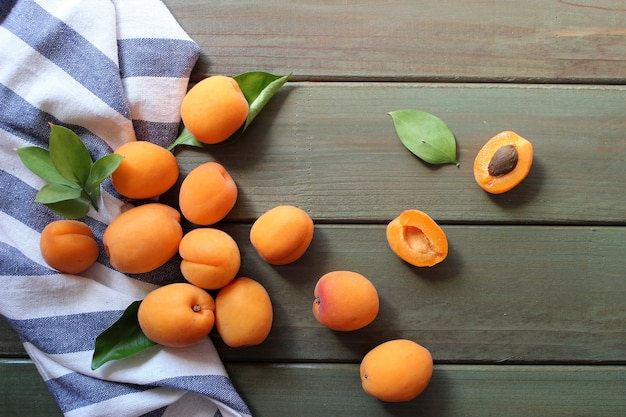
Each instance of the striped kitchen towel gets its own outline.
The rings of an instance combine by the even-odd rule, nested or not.
[[[180,27],[164,4],[157,0],[1,0],[0,9],[0,315],[15,329],[63,413],[68,416],[246,416],[251,413],[234,388],[210,339],[188,348],[167,348],[156,346],[126,359],[109,362],[95,371],[90,368],[95,337],[116,320],[131,302],[141,299],[153,288],[181,278],[175,261],[153,273],[127,276],[112,269],[102,247],[98,262],[85,272],[77,275],[60,274],[45,265],[39,250],[39,236],[45,225],[59,218],[46,207],[34,202],[35,194],[45,183],[22,165],[15,149],[33,145],[47,148],[51,123],[63,125],[77,133],[86,144],[94,160],[111,152],[123,143],[136,140],[147,140],[166,146],[175,139],[180,118],[179,105],[186,90],[191,70],[199,55],[199,48]],[[100,242],[106,225],[128,205],[115,191],[108,180],[103,185],[102,205],[97,212],[92,209],[83,220],[89,225]]]

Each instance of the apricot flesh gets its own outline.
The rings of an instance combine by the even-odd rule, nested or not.
[[[153,143],[144,141],[135,141],[124,144],[114,152],[125,157],[111,176],[111,181],[114,188],[123,196],[134,199],[148,199],[161,195],[174,185],[178,179],[179,169],[176,157],[166,149]]]
[[[389,223],[386,229],[386,234],[389,245],[393,252],[399,257],[410,264],[420,267],[429,267],[437,264],[441,262],[447,257],[448,251],[448,243],[446,235],[439,225],[429,216],[424,212],[417,210],[405,210],[397,217]]]
[[[237,82],[234,78],[221,75],[216,75],[204,79],[191,88],[185,96],[181,104],[181,116],[184,124],[189,131],[198,141],[208,144],[216,144],[224,141],[237,131],[246,121],[249,111],[249,105]]]
[[[216,162],[207,162],[194,168],[181,183],[179,194],[179,207],[184,217],[191,222],[198,225],[211,225],[223,219],[235,205],[238,194],[236,183],[224,167]]]
[[[424,391],[430,382],[433,371],[433,361],[430,352],[422,346],[410,340],[404,339],[395,339],[383,343],[375,347],[364,356],[360,365],[360,375],[363,389],[368,394],[380,400],[388,402],[399,402],[412,400]]]
[[[176,347],[186,347],[197,343],[208,336],[213,328],[215,321],[215,302],[211,295],[202,289],[191,284],[185,283],[175,283],[160,287],[150,292],[140,303],[137,315],[139,324],[146,337],[154,342],[165,346]]]
[[[216,325],[217,331],[224,343],[230,347],[237,348],[261,344],[269,335],[273,321],[273,310],[270,296],[262,284],[248,277],[239,277],[221,289],[216,296]]]
[[[204,289],[220,289],[234,279],[239,270],[241,261],[240,251],[237,244],[233,238],[225,232],[215,228],[197,228],[184,235],[179,246],[179,252],[182,258],[180,268],[183,275],[187,281]]]
[[[250,240],[260,256],[267,262],[274,265],[284,265],[294,262],[304,254],[312,241],[314,230],[314,224],[308,213],[297,207],[289,205],[279,205],[263,213],[253,224],[250,231]]]
[[[92,231],[87,224],[76,220],[58,220],[50,223],[44,228],[40,237],[40,250],[43,258],[47,264],[58,271],[70,274],[76,274],[82,272],[95,263],[99,255],[99,247],[95,239]]]
[[[177,253],[183,233],[180,223],[180,213],[172,207],[159,203],[149,203],[132,208],[116,217],[106,229],[103,235],[103,244],[112,266],[119,271],[127,273],[143,273],[151,271],[163,265]]]
[[[317,321],[330,329],[340,331],[350,331],[362,328],[374,321],[379,311],[379,299],[377,291],[373,284],[367,278],[360,274],[352,271],[331,271],[320,278],[316,284],[314,291],[313,314]]]

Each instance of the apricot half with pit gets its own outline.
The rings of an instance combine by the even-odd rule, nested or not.
[[[492,194],[500,194],[509,191],[520,183],[529,174],[533,159],[533,148],[530,142],[512,131],[503,131],[492,138],[481,148],[474,161],[473,169],[475,180],[482,189]]]

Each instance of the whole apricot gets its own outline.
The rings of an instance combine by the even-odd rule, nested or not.
[[[482,189],[492,194],[500,194],[509,191],[520,183],[528,174],[532,165],[533,157],[533,147],[529,141],[512,131],[503,131],[490,139],[480,150],[475,159],[473,167],[474,176],[477,183]]]
[[[368,325],[377,317],[379,309],[379,299],[377,291],[373,284],[365,277],[358,273],[350,271],[332,271],[322,276],[318,281],[314,289],[313,315],[323,325],[333,330],[344,331],[356,330]]]
[[[70,274],[80,273],[90,267],[97,260],[99,253],[99,248],[92,231],[87,224],[76,220],[59,220],[49,223],[43,230],[40,237],[40,250],[43,258],[47,264],[58,271]]]
[[[165,346],[176,347],[186,347],[197,343],[209,335],[214,326],[215,320],[215,302],[211,295],[204,290],[191,284],[185,283],[175,283],[160,287],[148,293],[139,306],[137,316],[140,327],[148,339]]]
[[[195,285],[205,289],[220,289],[234,279],[239,270],[241,261],[240,252],[237,244],[233,238],[225,232],[215,228],[199,228],[191,231],[184,235],[180,243],[179,252],[182,258],[180,269],[186,280]]]
[[[402,339],[395,339],[383,343],[374,348],[365,355],[360,365],[360,377],[364,391],[377,399],[388,402],[395,402],[408,401],[418,396],[428,385],[431,379],[433,370],[433,361],[430,352],[422,346],[410,340]]]
[[[249,111],[249,105],[237,82],[234,78],[221,75],[214,75],[199,82],[188,91],[181,103],[181,116],[184,124],[188,130],[198,141],[208,144],[217,144],[227,139],[243,125],[247,118]]]
[[[116,217],[106,229],[103,235],[103,244],[112,266],[119,271],[127,273],[142,273],[151,271],[163,265],[177,253],[183,233],[180,223],[180,213],[172,207],[158,203],[150,203],[132,208]]]
[[[134,199],[148,199],[161,195],[175,184],[179,175],[179,167],[175,156],[165,148],[147,141],[135,141],[126,143],[115,150],[115,154],[121,154],[124,158],[118,167],[111,176],[111,181],[114,188],[123,196]]]
[[[387,240],[393,252],[399,257],[405,261],[415,266],[422,267],[427,266],[429,267],[441,262],[447,257],[448,251],[448,243],[446,235],[439,225],[429,216],[424,212],[417,210],[405,210],[388,224],[386,231]]]
[[[268,336],[272,326],[273,318],[273,312],[271,300],[265,288],[258,281],[245,277],[239,277],[221,289],[216,296],[216,327],[218,333],[226,345],[234,348],[257,345],[263,342]]]
[[[207,162],[196,167],[186,176],[181,185],[179,193],[179,207],[184,217],[191,222],[198,225],[211,225],[220,221],[229,213],[236,203],[238,192],[236,184],[225,168],[217,162]]]
[[[260,216],[253,224],[250,231],[250,241],[262,258],[267,262],[274,265],[283,265],[293,262],[301,257],[307,250],[312,240],[314,231],[314,224],[308,213],[301,209],[290,205],[280,205],[269,210]]]

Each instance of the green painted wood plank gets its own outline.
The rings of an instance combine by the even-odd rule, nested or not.
[[[341,2],[332,1],[287,3],[279,0],[262,0],[232,3],[180,0],[166,0],[167,4],[182,26],[205,51],[196,71],[198,76],[220,73],[229,75],[258,70],[281,73],[293,72],[296,79],[319,80],[355,79],[484,81],[488,80],[524,82],[582,82],[623,83],[626,72],[626,10],[619,2],[589,0],[545,2],[541,0],[515,1],[477,1],[447,0],[416,3],[410,0],[395,1],[391,3],[377,1]]]
[[[30,360],[17,359],[6,359],[0,358],[0,417],[7,417],[25,416],[32,417],[55,417],[63,415],[61,411],[34,365]]]
[[[387,222],[406,208],[419,208],[443,223],[606,223],[623,223],[626,218],[626,195],[623,191],[626,166],[623,162],[626,154],[626,87],[445,84],[289,83],[272,100],[238,142],[206,151],[182,148],[177,153],[183,175],[206,160],[217,160],[227,168],[239,186],[241,196],[228,219],[249,221],[275,205],[284,203],[297,205],[308,211],[317,222]],[[513,130],[533,142],[535,154],[533,166],[526,180],[510,192],[497,196],[486,193],[475,184],[472,168],[475,155],[487,140],[503,130]],[[432,166],[424,163],[404,148],[398,139],[388,112],[405,108],[416,108],[435,114],[448,124],[456,136],[460,165]],[[173,204],[178,200],[176,186],[165,198]]]
[[[424,343],[439,362],[527,363],[540,362],[563,363],[623,363],[626,359],[623,342],[626,338],[626,258],[624,254],[626,227],[494,226],[443,226],[451,246],[449,256],[443,263],[432,268],[414,268],[399,259],[388,248],[383,225],[318,225],[309,251],[296,263],[278,267],[270,266],[260,259],[248,241],[249,225],[227,224],[220,226],[234,237],[242,252],[241,275],[257,279],[265,285],[273,301],[275,318],[269,338],[259,346],[242,349],[233,349],[223,346],[214,331],[213,336],[223,358],[227,360],[260,361],[356,361],[376,344],[391,338],[406,337]],[[377,286],[381,300],[380,314],[374,323],[362,330],[344,333],[331,331],[318,324],[312,315],[313,289],[318,278],[326,272],[339,269],[354,270],[367,276]],[[0,333],[4,348],[12,352],[22,349],[15,335]]]
[[[621,415],[626,406],[626,398],[623,394],[626,383],[626,366],[518,366],[436,365],[431,383],[417,399],[402,403],[383,403],[365,394],[360,386],[357,364],[226,364],[231,379],[255,416],[309,416],[332,415],[387,416],[413,416],[418,414],[425,417],[505,415],[510,416],[548,415],[553,416],[592,416],[596,417]],[[60,412],[31,361],[0,360],[0,417],[18,416],[61,416]]]
[[[413,401],[398,403],[383,403],[365,394],[360,387],[358,365],[266,365],[230,364],[228,368],[230,375],[255,416],[311,416],[328,415],[381,416],[418,416],[427,417],[464,416],[468,417],[498,416],[521,417],[546,415],[553,416],[620,416],[626,408],[624,392],[626,385],[626,369],[622,367],[592,367],[436,365],[431,382],[425,391]]]

